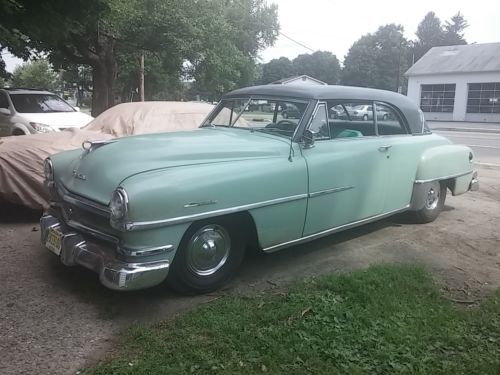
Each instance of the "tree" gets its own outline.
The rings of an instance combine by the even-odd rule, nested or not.
[[[446,21],[444,27],[444,45],[463,45],[467,43],[464,37],[464,30],[468,27],[468,23],[460,12],[459,12],[451,18],[450,21]]]
[[[15,0],[0,3],[0,44],[5,45],[16,55],[26,59],[34,53],[40,53],[48,57],[53,64],[58,67],[73,63],[92,66],[93,92],[92,114],[97,115],[114,103],[114,85],[117,74],[117,61],[120,56],[146,51],[161,53],[170,61],[175,62],[180,71],[184,60],[192,60],[199,81],[211,84],[210,77],[225,77],[225,69],[237,77],[243,65],[250,63],[256,51],[273,42],[277,35],[276,6],[266,6],[263,0],[232,1],[228,0],[186,0],[181,2],[173,0],[74,0],[70,2],[63,0],[42,1],[38,0]],[[242,14],[250,12],[251,17],[230,19],[238,10]]]
[[[293,61],[293,67],[295,74],[300,75],[305,74],[330,84],[337,84],[340,80],[340,75],[341,69],[339,61],[336,56],[330,52],[324,51],[317,51],[311,54],[302,54],[296,57]]]
[[[195,87],[202,95],[216,99],[225,91],[248,85],[254,82],[256,73],[256,67],[255,60],[259,51],[267,46],[272,45],[278,36],[279,25],[277,19],[277,5],[267,5],[266,0],[241,0],[235,1],[219,0],[217,1],[209,1],[212,11],[206,13],[210,18],[202,21],[206,25],[204,31],[197,36],[198,43],[197,50],[204,52],[195,54],[187,60],[191,62],[190,74],[195,80]],[[214,18],[214,14],[219,16]]]
[[[407,67],[408,42],[403,35],[403,27],[399,25],[391,24],[385,26],[381,26],[374,34],[367,34],[363,36],[351,46],[344,60],[344,67],[342,75],[342,83],[348,85],[368,87],[397,91],[403,86],[403,75]]]
[[[424,18],[419,24],[416,32],[417,40],[414,41],[413,46],[413,58],[415,62],[422,57],[431,48],[437,46],[441,46],[445,44],[444,39],[444,31],[440,20],[434,12],[428,12]]]
[[[279,57],[281,58],[271,60],[267,63],[263,65],[262,78],[262,84],[266,84],[274,82],[294,75],[294,69],[292,63],[292,61],[285,57]]]
[[[47,60],[41,59],[24,64],[16,67],[12,75],[12,84],[14,87],[37,88],[52,91],[61,88],[61,82],[58,73],[54,72],[50,66]]]

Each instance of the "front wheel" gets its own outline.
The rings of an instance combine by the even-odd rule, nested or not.
[[[429,184],[426,192],[425,203],[423,208],[417,211],[413,211],[413,218],[416,223],[428,223],[434,221],[438,217],[440,213],[443,209],[446,197],[447,190],[446,183],[436,181]]]
[[[175,290],[182,293],[192,293],[196,294],[209,292],[219,288],[229,281],[239,267],[243,259],[245,250],[244,242],[239,230],[235,224],[227,219],[222,218],[217,220],[207,221],[201,221],[193,224],[184,235],[168,276],[168,283]]]

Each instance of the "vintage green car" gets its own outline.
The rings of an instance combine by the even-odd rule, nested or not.
[[[57,255],[66,266],[81,265],[97,272],[102,283],[109,288],[127,290],[150,287],[165,281],[177,291],[201,293],[219,288],[237,271],[247,248],[255,247],[265,252],[271,252],[408,210],[417,223],[432,222],[443,208],[448,188],[454,196],[479,188],[471,150],[430,132],[418,107],[406,97],[392,92],[371,89],[336,86],[297,86],[267,85],[240,89],[227,94],[196,131],[145,135],[105,141],[84,142],[83,149],[63,152],[47,159],[45,165],[46,184],[51,194],[51,208],[41,219],[41,240],[43,245]],[[369,116],[368,120],[352,119],[347,108],[368,104],[376,114],[382,110],[387,116]],[[283,118],[281,109],[294,107],[301,113],[297,118]]]

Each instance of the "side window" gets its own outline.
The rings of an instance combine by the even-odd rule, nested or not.
[[[330,139],[330,132],[327,114],[326,107],[326,103],[320,103],[318,106],[309,126],[309,128],[313,133],[316,140]]]
[[[346,138],[351,137],[374,136],[376,135],[375,123],[373,112],[373,103],[370,101],[343,101],[333,100],[328,102],[329,126],[332,138]]]
[[[8,109],[9,107],[9,103],[5,94],[4,93],[0,93],[0,108]]]
[[[397,113],[393,108],[385,104],[381,103],[375,103],[376,108],[378,135],[390,135],[407,134],[405,127]]]

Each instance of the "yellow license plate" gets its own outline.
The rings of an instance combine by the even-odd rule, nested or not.
[[[57,255],[60,255],[63,235],[62,233],[53,228],[49,228],[45,245],[49,250],[53,252]]]

